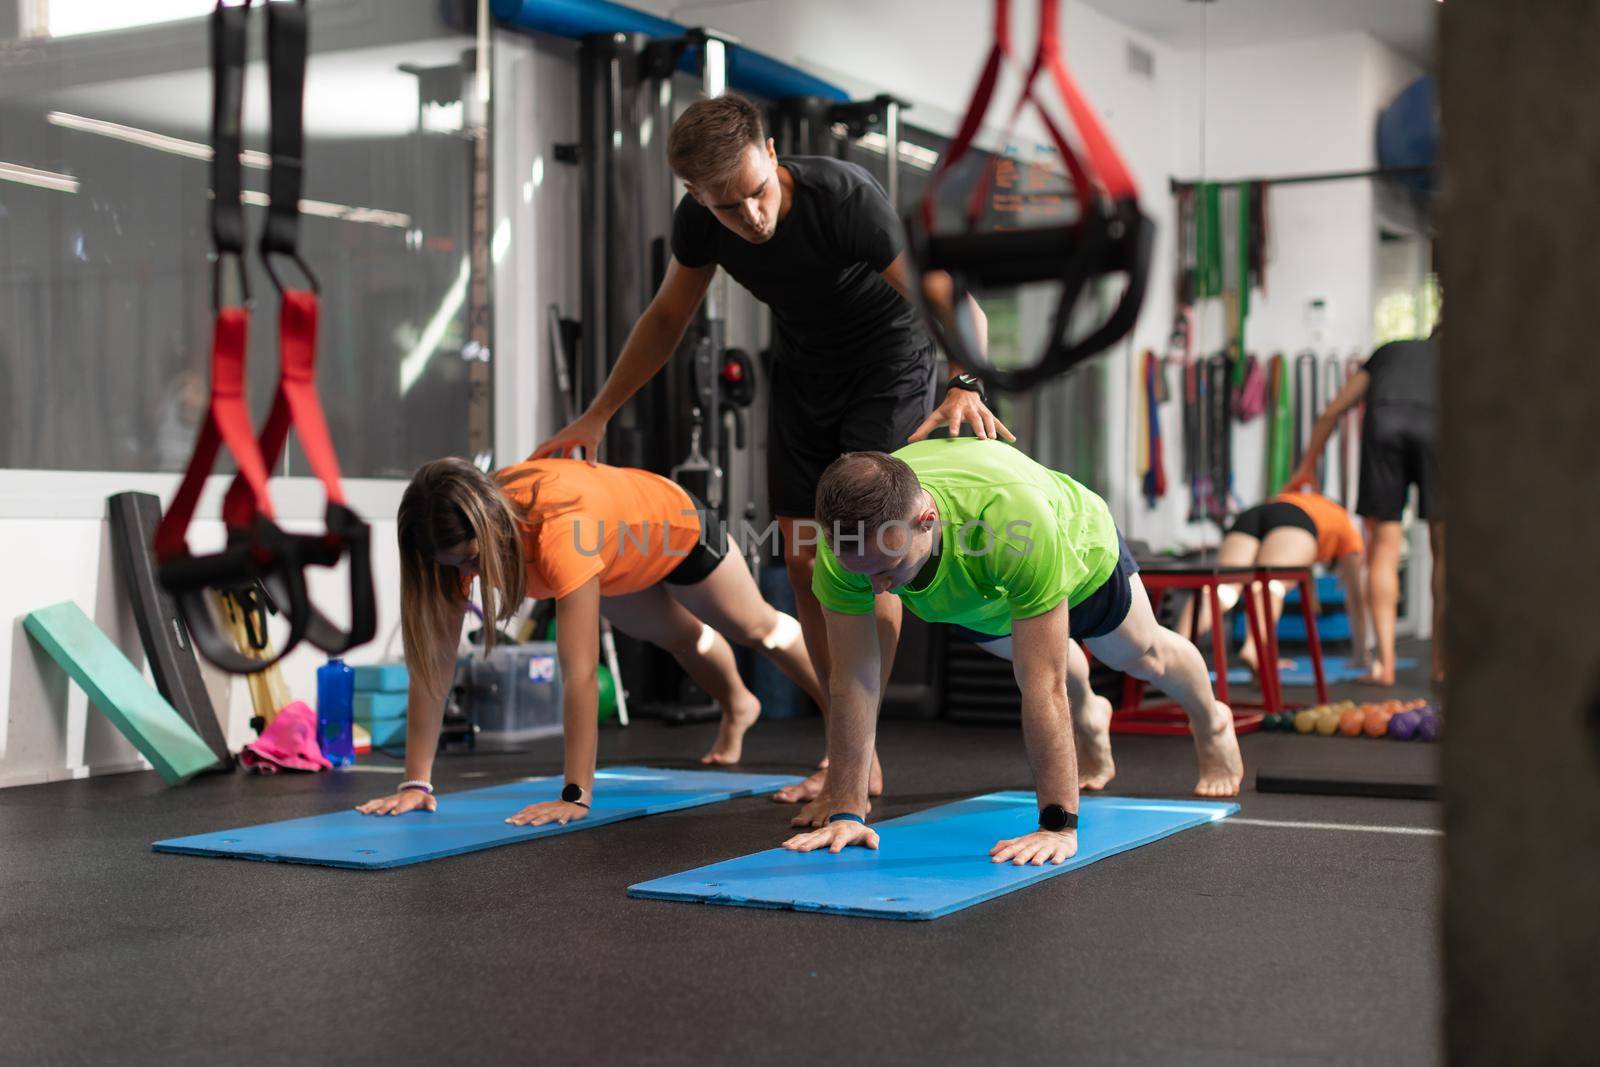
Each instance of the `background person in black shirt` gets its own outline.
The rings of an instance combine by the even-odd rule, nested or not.
[[[581,447],[592,463],[610,417],[669,360],[701,303],[719,265],[774,312],[773,354],[767,466],[769,501],[782,530],[786,563],[805,639],[825,692],[830,664],[822,610],[810,588],[817,536],[804,525],[813,517],[817,482],[830,463],[846,451],[892,451],[946,424],[954,437],[966,422],[979,438],[1015,438],[985,406],[981,389],[955,365],[942,402],[935,408],[936,349],[911,303],[902,223],[881,188],[863,168],[833,158],[796,156],[779,161],[755,104],[732,94],[695,103],[674,123],[667,143],[668,163],[689,189],[675,211],[670,264],[658,293],[635,325],[601,391],[583,414],[535,450],[536,458]],[[895,648],[901,621],[900,599],[885,594],[875,609],[883,648]],[[811,801],[820,791],[825,775],[820,771],[801,785],[776,794],[781,802]],[[881,791],[881,772],[874,756],[870,791]],[[982,335],[986,321],[974,301],[971,307]],[[885,683],[893,657],[885,657],[882,667]],[[717,746],[708,759],[721,763]]]
[[[1418,517],[1428,524],[1432,559],[1431,583],[1433,607],[1432,677],[1442,683],[1445,672],[1443,625],[1445,556],[1443,519],[1439,509],[1438,476],[1435,454],[1438,328],[1428,339],[1391,342],[1378,348],[1317,419],[1309,446],[1287,487],[1315,486],[1317,462],[1340,417],[1357,403],[1367,402],[1361,430],[1361,453],[1357,513],[1365,519],[1369,601],[1377,644],[1377,657],[1366,680],[1386,687],[1395,684],[1395,631],[1399,589],[1398,573],[1402,538],[1401,518],[1411,485],[1418,489]]]

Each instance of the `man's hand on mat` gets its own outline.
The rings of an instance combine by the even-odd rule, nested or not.
[[[820,828],[795,835],[784,842],[783,847],[791,851],[808,852],[824,848],[836,854],[853,844],[876,850],[879,845],[879,835],[865,824],[848,821],[841,821],[827,824]]]
[[[529,805],[504,821],[510,824],[520,826],[540,826],[550,823],[558,823],[562,825],[585,818],[589,813],[589,809],[581,805],[558,800]]]
[[[572,458],[575,449],[582,449],[583,457],[591,466],[595,465],[600,443],[606,431],[606,421],[583,414],[538,446],[530,456],[529,460],[546,458],[560,453]]]
[[[907,440],[911,442],[921,441],[941,425],[948,425],[950,438],[958,437],[963,423],[970,423],[979,439],[1001,439],[1015,442],[1015,435],[993,415],[976,392],[956,387],[948,388],[944,402],[925,418]]]
[[[387,796],[375,799],[357,807],[358,811],[364,814],[383,815],[398,815],[411,811],[421,809],[431,812],[436,810],[438,800],[431,794],[419,789],[409,789]]]
[[[1056,866],[1075,855],[1078,845],[1076,831],[1059,832],[1043,830],[1038,830],[1021,837],[999,841],[991,850],[990,855],[995,863],[1011,862],[1015,865],[1042,865],[1047,862]]]

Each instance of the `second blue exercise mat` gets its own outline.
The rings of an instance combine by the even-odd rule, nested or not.
[[[1362,677],[1364,672],[1347,657],[1334,655],[1324,656],[1324,678],[1329,685],[1354,681]],[[1280,682],[1284,685],[1311,687],[1316,684],[1313,665],[1308,654],[1298,653],[1293,658],[1295,668],[1280,670]],[[1249,684],[1253,677],[1246,667],[1234,667],[1228,671],[1229,684]],[[1416,666],[1416,659],[1400,657],[1396,661],[1396,670],[1408,670]]]
[[[1025,835],[1037,828],[1038,813],[1034,794],[1004,791],[946,805],[874,825],[880,836],[879,851],[853,847],[837,855],[825,852],[797,853],[778,848],[630,886],[629,893],[634,897],[819,912],[892,919],[933,919],[1237,812],[1239,805],[1229,802],[1156,800],[1114,797],[1084,798],[1081,802],[1078,854],[1059,866],[1020,866],[993,863],[987,853],[998,840]]]
[[[153,848],[159,852],[368,869],[396,867],[553,835],[577,831],[629,819],[772,792],[801,780],[795,776],[671,770],[637,767],[611,767],[597,772],[592,811],[587,818],[562,826],[516,827],[504,820],[529,804],[558,799],[565,781],[558,776],[442,795],[436,812],[415,811],[401,816],[364,815],[352,810],[155,842]]]

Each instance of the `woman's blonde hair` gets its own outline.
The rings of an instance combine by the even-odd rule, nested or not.
[[[477,540],[486,648],[493,648],[496,624],[513,616],[524,600],[526,583],[522,532],[525,521],[494,479],[465,459],[447,458],[425,464],[414,475],[403,496],[397,518],[401,576],[402,633],[408,669],[427,693],[441,693],[451,679],[441,676],[449,662],[435,657],[436,649],[449,647],[452,659],[458,634],[446,632],[467,597],[458,569],[436,563],[435,554]]]

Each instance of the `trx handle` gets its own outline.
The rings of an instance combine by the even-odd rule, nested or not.
[[[319,304],[314,293],[301,290],[283,291],[279,325],[280,374],[277,391],[258,443],[267,465],[276,465],[293,427],[316,477],[323,483],[327,499],[323,535],[287,535],[302,565],[336,566],[341,558],[349,557],[350,630],[340,629],[312,605],[305,634],[317,648],[335,655],[370,641],[376,632],[376,609],[370,561],[370,528],[345,502],[337,459],[315,383],[315,346]],[[247,482],[237,476],[224,501],[224,515],[230,525],[241,525],[253,519]],[[276,598],[294,600],[293,590],[280,587],[281,576],[267,575],[262,581]]]

